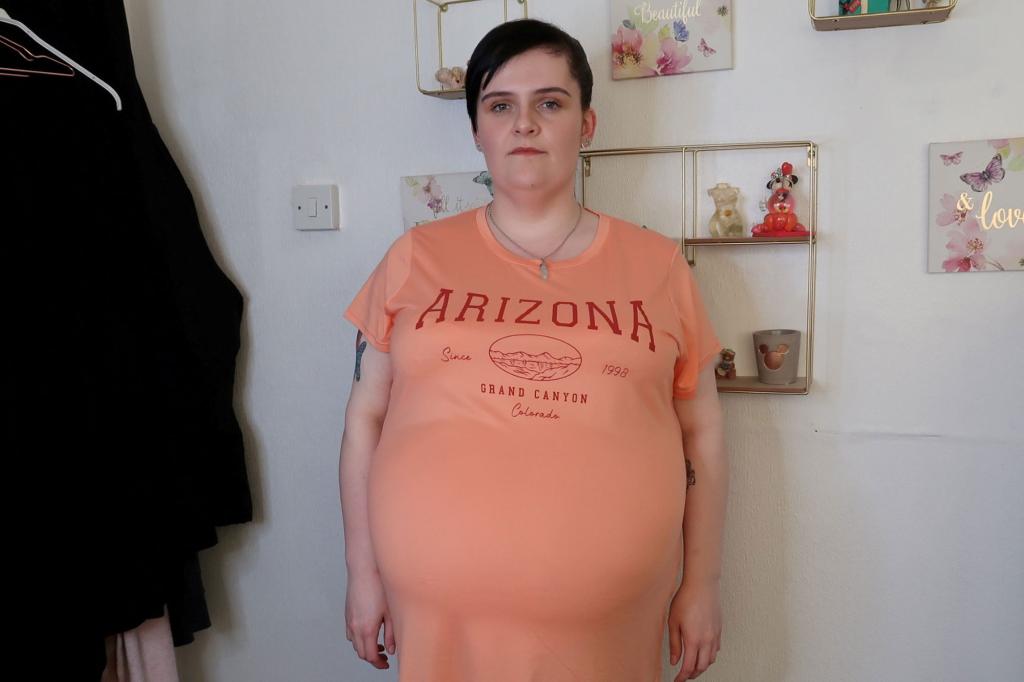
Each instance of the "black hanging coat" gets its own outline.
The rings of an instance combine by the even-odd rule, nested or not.
[[[196,552],[218,542],[214,527],[250,521],[252,509],[240,428],[232,405],[243,298],[212,257],[200,227],[192,195],[154,126],[137,83],[122,0],[59,2],[52,0],[2,0],[0,6],[46,41],[118,90],[124,109],[118,112],[111,96],[84,76],[0,76],[0,229],[6,240],[4,262],[8,352],[9,483],[20,497],[7,554],[23,577],[31,617],[22,626],[58,628],[53,646],[82,676],[61,679],[98,679],[103,661],[103,636],[132,628],[169,606],[176,645],[191,641],[193,631],[209,626]],[[16,28],[0,22],[0,36],[43,55],[46,51]],[[23,58],[0,42],[0,70]]]

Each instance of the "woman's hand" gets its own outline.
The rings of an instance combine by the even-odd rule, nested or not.
[[[720,646],[722,625],[719,582],[715,579],[684,581],[671,602],[669,618],[670,650],[670,660],[673,667],[679,661],[681,648],[683,656],[683,665],[674,682],[696,678],[715,662]]]
[[[382,581],[378,572],[374,570],[365,570],[354,573],[350,571],[347,585],[346,606],[346,635],[359,656],[378,669],[386,669],[390,667],[384,650],[393,655],[396,649],[392,621],[387,605]],[[384,644],[378,644],[380,628],[382,621],[384,625]]]

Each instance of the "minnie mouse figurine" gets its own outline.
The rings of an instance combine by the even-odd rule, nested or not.
[[[795,212],[795,197],[791,189],[798,181],[798,177],[792,174],[793,165],[785,161],[780,168],[772,172],[767,188],[772,193],[766,203],[768,212],[765,216],[763,222],[753,227],[752,234],[756,237],[785,237],[806,236],[811,233],[799,222]]]

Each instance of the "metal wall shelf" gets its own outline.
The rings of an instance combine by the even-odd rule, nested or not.
[[[706,246],[751,245],[774,244],[806,244],[814,238],[810,236],[797,236],[795,237],[742,237],[724,238],[720,237],[706,238],[689,238],[684,240],[686,245],[699,246]]]
[[[437,39],[438,57],[436,69],[445,66],[458,66],[445,64],[444,59],[443,17],[452,7],[462,4],[485,1],[486,0],[412,0],[414,29],[414,46],[416,82],[417,88],[422,94],[443,99],[465,99],[465,88],[454,89],[424,88],[421,82],[421,75],[418,6],[420,2],[424,2],[436,8]],[[522,18],[526,18],[528,14],[527,0],[511,0],[515,3],[522,6]],[[506,23],[509,19],[509,0],[502,0],[503,6],[503,18]],[[433,71],[429,76],[432,80],[434,75]]]
[[[610,149],[587,149],[580,152],[582,171],[580,175],[581,201],[585,207],[587,202],[587,180],[593,172],[592,162],[594,158],[655,154],[680,154],[682,166],[682,183],[680,194],[682,205],[682,223],[677,241],[692,265],[696,266],[696,247],[759,246],[774,244],[802,245],[807,247],[807,306],[803,345],[806,375],[797,378],[796,383],[785,385],[773,385],[761,383],[756,376],[740,376],[732,380],[717,379],[719,393],[791,394],[808,395],[813,379],[814,323],[816,267],[818,147],[816,143],[808,141],[771,142],[618,148]],[[700,155],[709,152],[779,149],[804,148],[810,175],[810,205],[806,220],[810,235],[793,237],[751,237],[715,238],[697,237],[698,216],[697,189]],[[693,170],[687,174],[687,166]]]
[[[819,31],[828,31],[884,27],[919,24],[938,23],[946,20],[957,4],[957,0],[950,0],[948,4],[936,7],[892,11],[875,13],[834,16],[819,16],[815,14],[816,6],[816,0],[808,0],[808,12],[815,29]]]
[[[757,376],[738,376],[734,379],[728,380],[717,377],[717,385],[719,393],[758,393],[808,395],[808,377],[804,376],[798,377],[794,383],[786,385],[771,385],[760,382]]]

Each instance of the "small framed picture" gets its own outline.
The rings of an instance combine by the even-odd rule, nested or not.
[[[929,146],[929,193],[928,272],[968,272],[1024,270],[1024,137],[959,142],[934,143]]]
[[[485,170],[468,172],[409,176],[402,177],[400,184],[404,230],[423,222],[429,222],[487,204],[492,199],[491,179],[489,173]]]
[[[733,68],[732,43],[733,33],[733,0],[613,0],[610,4],[612,75],[615,80],[662,76]]]

